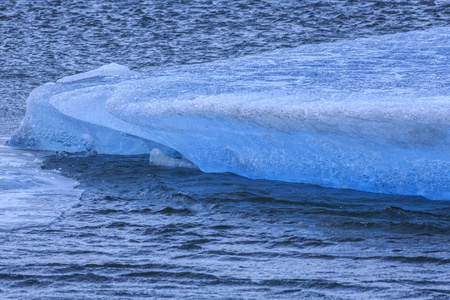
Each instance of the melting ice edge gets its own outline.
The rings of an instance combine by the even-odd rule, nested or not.
[[[134,72],[123,66],[111,64],[89,72],[63,78],[54,83],[48,83],[35,89],[28,98],[26,115],[19,129],[7,143],[12,146],[69,152],[92,151],[109,154],[135,154],[150,153],[155,148],[174,158],[185,157],[182,162],[191,162],[205,172],[232,172],[246,177],[308,183],[329,187],[395,194],[421,195],[431,199],[450,200],[450,27],[323,44],[306,45],[293,49],[284,49],[258,55],[203,64],[161,68],[150,72]]]

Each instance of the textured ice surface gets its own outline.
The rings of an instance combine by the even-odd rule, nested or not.
[[[95,150],[100,153],[128,154],[133,153],[149,153],[155,147],[170,155],[177,151],[205,172],[231,172],[253,178],[263,178],[310,183],[324,186],[387,193],[422,195],[432,199],[450,199],[450,28],[438,28],[432,30],[391,35],[334,43],[307,45],[293,49],[284,49],[260,55],[196,65],[167,68],[137,75],[124,72],[122,77],[107,77],[116,73],[104,73],[105,77],[81,76],[70,82],[44,85],[33,91],[28,100],[27,114],[19,130],[10,141],[12,145],[54,150],[77,151]]]
[[[113,76],[117,76],[132,75],[136,73],[132,71],[127,67],[114,63],[110,63],[112,64],[105,65],[95,70],[89,71],[87,72],[64,77],[56,81],[59,82],[69,82],[76,81],[84,79],[96,77]]]
[[[166,154],[160,150],[156,148],[153,148],[150,154],[149,161],[150,164],[153,165],[172,168],[191,168],[196,169],[197,167],[191,162],[185,158],[184,157],[178,158],[172,157]]]
[[[82,191],[73,187],[78,184],[74,180],[64,177],[55,171],[42,170],[40,167],[41,162],[39,157],[44,153],[33,153],[29,151],[14,149],[1,145],[0,146],[0,230],[40,225],[44,225],[50,223],[60,216],[65,211],[69,209],[77,203]]]

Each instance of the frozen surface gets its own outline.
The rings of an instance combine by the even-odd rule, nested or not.
[[[149,163],[152,165],[171,168],[189,168],[196,169],[197,167],[191,162],[185,158],[183,157],[180,158],[172,157],[166,154],[160,150],[156,148],[153,148],[150,154],[149,161]]]
[[[55,171],[41,170],[41,159],[42,153],[34,153],[30,151],[15,149],[0,145],[0,230],[7,230],[24,227],[42,225],[46,225],[52,222],[77,203],[82,191],[74,188],[78,183],[74,180],[66,178]]]
[[[154,147],[171,156],[182,155],[205,172],[231,172],[248,177],[310,183],[328,187],[346,188],[385,193],[420,195],[433,199],[450,199],[450,85],[449,70],[450,28],[438,28],[432,30],[390,35],[335,43],[309,45],[257,55],[205,64],[167,68],[139,74],[127,72],[104,72],[92,71],[95,77],[84,75],[55,84],[47,84],[34,90],[28,100],[27,114],[19,130],[10,141],[12,145],[50,150],[83,151],[95,150],[100,153],[122,154],[149,153]],[[115,70],[126,70],[115,65]]]
[[[109,76],[119,76],[132,75],[136,73],[132,71],[127,67],[114,63],[110,63],[112,64],[105,65],[95,70],[90,71],[83,73],[73,75],[64,77],[56,81],[59,82],[71,82],[89,78]]]

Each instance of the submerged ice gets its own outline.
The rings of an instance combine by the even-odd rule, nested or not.
[[[28,100],[27,113],[18,131],[9,141],[10,145],[51,150],[75,151],[95,151],[99,153],[124,154],[151,153],[153,149],[154,160],[176,165],[181,162],[191,162],[205,172],[230,172],[249,177],[309,183],[327,187],[355,189],[374,192],[419,195],[434,199],[450,199],[450,27],[333,43],[309,45],[246,57],[203,64],[165,68],[139,74],[116,64],[43,85],[32,92]]]
[[[0,145],[0,189],[1,193],[0,202],[0,231],[4,230],[48,224],[52,222],[77,203],[83,190],[73,188],[79,183],[63,176],[58,172],[53,170],[46,170],[41,168],[41,160],[46,154],[39,153],[40,157],[35,153],[29,151],[16,149]]]

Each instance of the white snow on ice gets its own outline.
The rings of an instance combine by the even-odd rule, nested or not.
[[[128,76],[136,74],[136,72],[132,71],[127,67],[114,63],[110,63],[99,68],[95,70],[93,70],[83,73],[73,75],[64,77],[56,81],[60,83],[77,81],[85,79],[97,77],[116,76]]]

